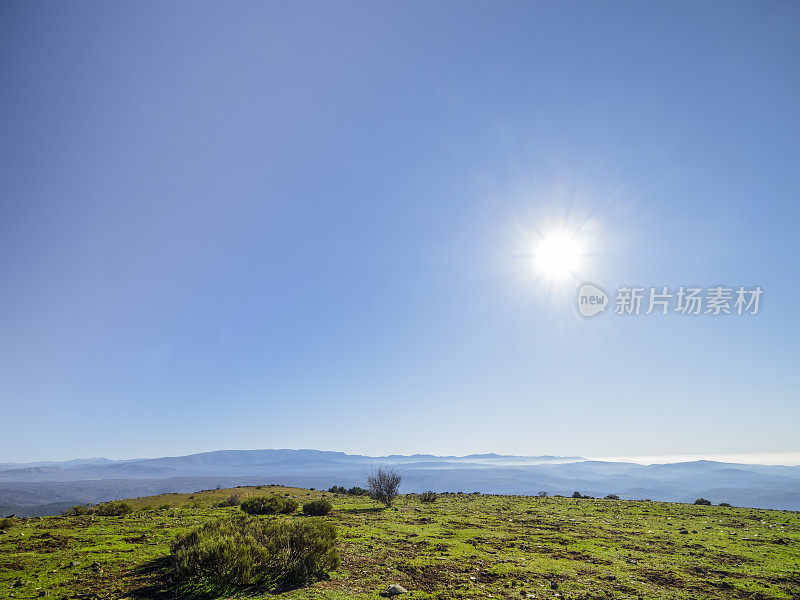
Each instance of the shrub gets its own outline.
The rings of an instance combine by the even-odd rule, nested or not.
[[[237,492],[232,494],[224,501],[224,505],[229,506],[237,506],[241,503],[242,499],[242,494]]]
[[[88,515],[93,513],[93,509],[88,505],[75,505],[70,508],[63,511],[62,514],[64,516],[73,516]]]
[[[173,571],[178,581],[199,584],[219,589],[257,585],[275,589],[285,589],[308,584],[326,577],[328,572],[338,567],[338,555],[335,548],[336,530],[331,524],[315,519],[279,523],[239,515],[231,518],[209,521],[178,540],[171,546]]]
[[[695,506],[696,505],[706,505],[710,506],[712,504],[711,501],[707,500],[703,498],[699,498],[694,501]]]
[[[250,498],[243,500],[240,504],[240,508],[245,512],[252,515],[279,514],[289,514],[295,511],[298,505],[297,501],[291,498],[283,498],[274,495],[272,496],[263,496]]]
[[[367,485],[370,497],[375,500],[383,503],[387,508],[391,506],[394,500],[398,495],[399,491],[399,486],[402,480],[401,475],[391,467],[380,467],[367,477]]]
[[[128,503],[123,501],[112,501],[110,502],[106,502],[93,507],[92,512],[100,516],[119,516],[131,513],[133,510],[132,506]]]
[[[733,506],[729,503],[725,502],[722,502],[718,504],[720,505],[718,506],[723,507],[730,507]]]
[[[76,505],[63,511],[61,515],[68,516],[94,515],[105,516],[120,516],[133,512],[133,508],[128,502],[122,501],[110,501],[93,506],[88,505]]]
[[[437,494],[432,491],[428,491],[420,494],[420,498],[421,502],[428,503],[434,503],[437,499]]]
[[[369,492],[365,489],[358,486],[354,486],[348,489],[342,486],[333,486],[328,489],[328,493],[336,493],[345,495],[349,495],[358,496],[367,495]],[[314,488],[309,488],[312,490]]]
[[[544,498],[548,497],[548,492],[546,491],[539,491],[537,494],[538,497],[543,498]]]
[[[581,499],[585,497],[578,491],[575,491],[572,496],[572,498],[577,498]]]
[[[321,516],[329,514],[333,507],[330,501],[323,499],[317,499],[303,504],[302,510],[303,514],[311,516]]]
[[[13,518],[8,517],[4,518],[0,518],[0,530],[5,530],[10,529],[15,523],[15,519]]]
[[[620,498],[617,494],[613,494],[613,493],[606,496],[605,495],[605,499],[610,500],[620,500]]]
[[[283,506],[283,499],[274,495],[272,496],[261,496],[246,499],[239,504],[241,510],[251,515],[276,514],[280,513]]]

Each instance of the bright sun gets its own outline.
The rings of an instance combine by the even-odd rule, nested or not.
[[[534,255],[537,270],[546,278],[552,281],[564,280],[572,275],[580,268],[583,261],[584,249],[580,241],[574,236],[559,232],[546,235],[540,240],[535,249]]]

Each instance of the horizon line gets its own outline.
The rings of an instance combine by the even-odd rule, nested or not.
[[[562,459],[562,462],[578,462],[593,461],[631,463],[646,465],[668,464],[706,460],[716,462],[740,464],[755,464],[773,466],[800,466],[800,452],[715,453],[681,454],[611,455],[592,455],[588,456],[548,454],[525,455],[513,454],[502,454],[495,452],[475,452],[463,455],[453,454],[435,454],[431,452],[415,452],[408,454],[395,453],[379,455],[374,455],[336,450],[320,450],[312,448],[257,448],[255,449],[222,449],[147,457],[125,458],[112,459],[101,456],[72,458],[68,459],[51,459],[20,461],[0,461],[0,463],[21,465],[37,463],[57,463],[86,460],[108,460],[116,462],[125,462],[172,458],[219,452],[298,451],[334,452],[352,456],[362,456],[368,458],[387,458],[394,457],[412,458],[416,456],[427,456],[439,458],[451,458],[486,457],[532,459],[543,458]]]

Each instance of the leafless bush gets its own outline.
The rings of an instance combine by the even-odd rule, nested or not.
[[[367,477],[367,488],[371,498],[382,503],[389,508],[398,495],[399,486],[402,480],[401,475],[394,469],[390,467],[380,467]]]

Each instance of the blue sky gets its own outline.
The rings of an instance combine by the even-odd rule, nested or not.
[[[0,460],[159,456],[229,448],[317,448],[376,454],[486,452],[599,456],[798,452],[800,204],[800,7],[790,2],[412,2],[56,3],[4,2],[0,9],[0,278],[0,400],[3,417]],[[758,316],[578,317],[573,306],[578,278],[606,286],[761,285],[764,293]],[[582,228],[590,258],[568,282],[548,286],[532,272],[528,251],[539,235],[561,227]]]

